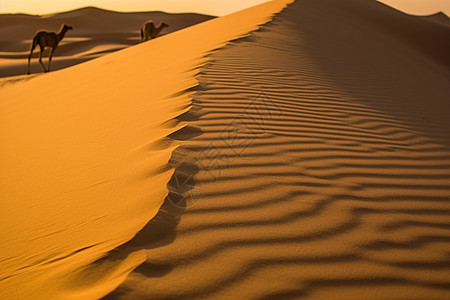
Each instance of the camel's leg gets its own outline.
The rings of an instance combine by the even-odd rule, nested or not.
[[[154,27],[152,27],[149,31],[148,33],[149,37],[148,39],[150,40],[154,38]]]
[[[40,49],[39,62],[43,68],[45,73],[46,71],[47,73],[47,71],[42,61],[42,57],[45,47],[40,46]]]
[[[52,59],[52,55],[53,57],[54,52],[56,49],[56,47],[52,47],[50,52],[48,66],[47,72],[51,71],[50,70],[50,66]]]
[[[147,28],[144,28],[143,33],[143,41],[147,41],[148,39],[148,33],[146,29]]]
[[[148,41],[149,37],[148,39],[148,32],[147,28],[144,28],[143,33],[144,37],[144,41]]]
[[[28,57],[28,69],[27,74],[30,74],[30,61],[34,50],[37,44],[37,41],[34,37],[33,41],[29,56]]]
[[[145,38],[144,36],[145,41],[147,41],[151,39],[151,33],[150,35],[151,28],[150,30],[147,26],[144,31]]]

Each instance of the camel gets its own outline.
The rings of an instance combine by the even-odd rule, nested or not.
[[[141,42],[142,42],[155,38],[161,31],[164,27],[169,27],[169,25],[163,22],[159,22],[161,23],[156,27],[155,26],[153,22],[154,21],[146,21],[140,28]]]
[[[34,50],[37,45],[40,45],[40,50],[39,61],[45,72],[50,72],[50,66],[52,58],[54,52],[58,46],[59,42],[63,39],[68,30],[72,30],[74,27],[67,25],[63,24],[60,29],[58,33],[41,30],[37,32],[33,39],[33,41],[28,59],[28,70],[27,74],[30,74],[30,61]],[[42,61],[42,57],[45,47],[50,47],[51,49],[49,56],[48,68],[47,71]]]

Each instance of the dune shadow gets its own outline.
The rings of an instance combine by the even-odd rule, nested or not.
[[[327,0],[325,5],[313,4],[311,0],[295,17],[300,20],[295,26],[295,31],[302,43],[302,49],[322,72],[327,79],[357,102],[384,112],[414,130],[444,146],[450,146],[449,121],[446,107],[450,96],[447,80],[450,68],[450,62],[448,54],[450,30],[448,26],[428,21],[420,17],[393,10],[382,3],[358,4],[350,5]],[[347,16],[347,24],[328,16],[340,14]],[[379,43],[379,38],[383,38],[384,43]],[[279,15],[292,13],[287,11]]]
[[[2,88],[6,86],[11,85],[22,82],[25,82],[30,80],[40,75],[41,74],[34,74],[29,76],[23,75],[15,76],[4,78],[0,78],[0,88]]]
[[[168,194],[158,212],[131,240],[110,252],[107,257],[101,260],[123,261],[127,257],[134,252],[142,250],[149,250],[173,243],[176,238],[176,230],[182,214],[190,205],[196,201],[197,193],[197,183],[194,177],[199,171],[194,162],[190,162],[185,159],[187,149],[182,145],[173,151],[169,162],[169,166],[174,168],[174,172],[167,185]],[[134,273],[138,273],[146,277],[161,277],[167,274],[173,269],[173,265],[156,263],[151,261],[151,257],[147,257],[146,261],[133,270]],[[171,140],[167,143],[171,144],[174,141],[186,141],[202,134],[202,131],[198,128],[188,125],[169,135],[166,139]],[[121,295],[126,294],[127,287],[123,286],[119,286],[116,290],[104,297],[104,299],[118,299]],[[197,118],[195,112],[189,111],[182,114],[175,119],[176,123]]]

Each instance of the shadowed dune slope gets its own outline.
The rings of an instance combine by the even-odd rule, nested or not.
[[[270,2],[238,13],[208,21],[139,45],[66,69],[38,76],[22,76],[4,82],[0,89],[0,134],[2,141],[0,160],[2,171],[0,175],[0,299],[97,299],[110,292],[126,278],[127,274],[147,259],[145,251],[108,252],[133,238],[156,214],[168,192],[166,185],[174,171],[168,162],[178,142],[170,137],[186,125],[174,119],[187,111],[191,104],[192,88],[198,84],[195,78],[199,67],[206,62],[205,55],[223,46],[229,41],[246,35],[286,6],[287,1],[279,0]],[[133,241],[139,240],[140,234]]]
[[[93,7],[87,7],[72,11],[42,16],[7,14],[0,14],[0,77],[23,75],[26,71],[26,66],[32,39],[38,29],[43,29],[54,31],[58,31],[62,23],[71,24],[74,28],[62,41],[55,54],[52,70],[56,70],[77,64],[136,44],[140,42],[139,28],[146,20],[152,20],[156,23],[163,21],[171,25],[160,33],[164,35],[211,19],[214,17],[194,13],[172,14],[161,12],[146,12],[126,13],[103,10]],[[39,49],[38,47],[33,55],[32,66],[32,73],[43,72],[37,60]],[[46,63],[49,50],[46,50],[44,60]]]
[[[450,217],[450,111],[449,68],[443,53],[448,47],[448,28],[423,19],[404,15],[372,0],[299,0],[289,6],[258,31],[209,56],[209,63],[201,68],[197,90],[190,111],[179,118],[190,125],[172,137],[185,142],[174,151],[171,161],[175,171],[168,185],[170,193],[161,211],[148,227],[172,232],[171,237],[144,232],[128,247],[147,252],[147,261],[129,274],[125,282],[106,299],[371,299],[448,299],[450,295]],[[417,29],[416,34],[402,35],[407,27]]]

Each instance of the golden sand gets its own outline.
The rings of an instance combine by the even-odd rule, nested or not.
[[[0,227],[0,298],[87,299],[149,299],[445,299],[449,297],[450,125],[450,63],[448,55],[450,26],[442,19],[409,16],[372,0],[311,0],[287,1],[277,0],[206,22],[71,68],[39,76],[8,78],[0,90],[0,135],[2,139],[0,188],[2,193]]]

